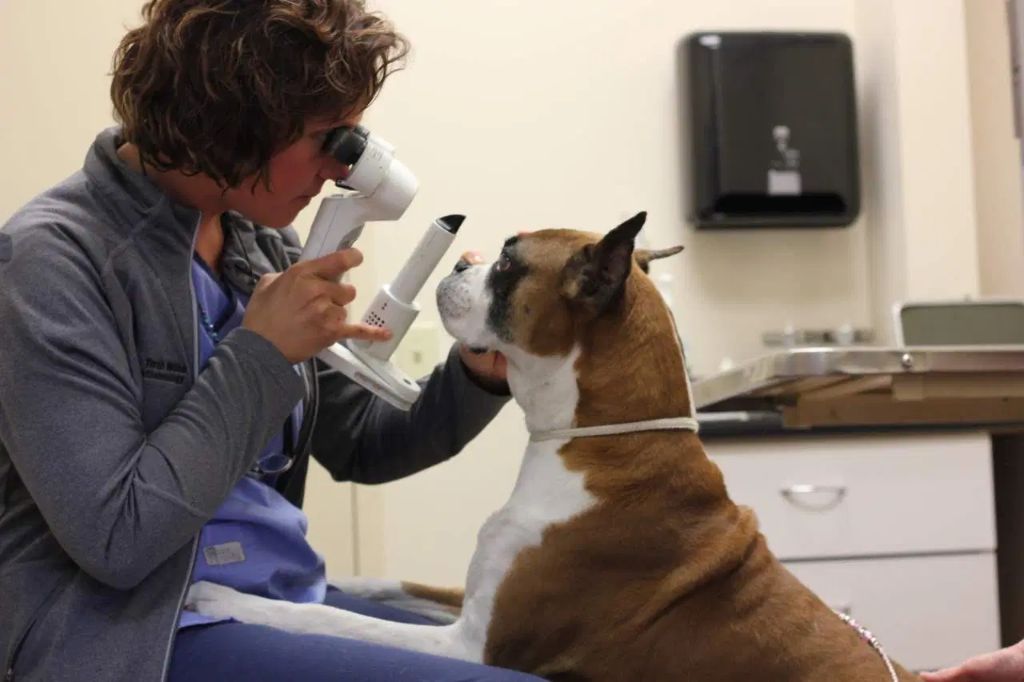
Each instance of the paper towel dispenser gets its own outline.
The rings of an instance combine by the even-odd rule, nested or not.
[[[682,116],[688,116],[692,191],[692,220],[699,228],[847,226],[855,220],[861,207],[852,44],[847,36],[838,33],[698,32],[680,42],[679,53],[684,102]]]

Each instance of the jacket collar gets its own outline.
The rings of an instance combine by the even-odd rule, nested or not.
[[[170,247],[174,252],[181,249],[194,250],[193,240],[201,214],[199,210],[176,202],[148,177],[127,165],[117,154],[117,150],[124,142],[120,127],[110,127],[97,136],[86,157],[83,170],[90,182],[124,220],[117,224],[130,233],[143,228],[147,233],[135,235],[161,243],[159,248]],[[260,275],[280,270],[287,266],[287,262],[274,262],[273,253],[282,251],[279,245],[276,249],[266,242],[282,241],[278,231],[256,225],[234,212],[223,215],[225,238],[222,267],[224,277],[243,292],[250,293]]]
[[[112,127],[101,132],[88,151],[83,168],[86,177],[126,220],[124,224],[133,228],[138,226],[141,221],[159,223],[162,229],[176,228],[188,237],[190,244],[200,216],[199,210],[175,202],[147,176],[131,168],[118,157],[117,150],[124,142],[120,127]]]

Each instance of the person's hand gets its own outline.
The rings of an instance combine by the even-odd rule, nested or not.
[[[502,393],[507,394],[509,390],[507,380],[507,361],[504,355],[497,351],[475,352],[465,345],[460,345],[459,350],[460,357],[467,371],[475,382],[484,389],[496,393]]]
[[[459,348],[460,357],[472,379],[479,385],[487,390],[497,393],[508,393],[507,374],[507,361],[504,355],[497,351],[475,352],[463,344]],[[461,259],[471,264],[479,264],[484,262],[482,255],[475,251],[468,251],[461,254]]]
[[[966,661],[958,666],[931,673],[920,673],[924,682],[1021,682],[1024,678],[1024,640],[1016,644],[997,651],[980,655]]]
[[[283,273],[262,276],[247,306],[242,326],[266,338],[293,364],[306,360],[338,340],[351,338],[383,342],[391,337],[391,331],[359,323],[351,324],[347,322],[346,305],[354,299],[356,292],[354,287],[339,281],[341,275],[362,263],[362,255],[357,249],[346,249],[311,260],[297,263]]]

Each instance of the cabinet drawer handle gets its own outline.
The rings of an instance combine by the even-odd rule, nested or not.
[[[788,501],[796,506],[806,509],[822,511],[832,509],[842,502],[847,492],[847,486],[840,485],[796,484],[782,489],[781,493]],[[826,499],[820,502],[814,503],[806,499],[809,495],[828,495]]]

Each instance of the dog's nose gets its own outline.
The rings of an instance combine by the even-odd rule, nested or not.
[[[470,268],[471,264],[464,258],[460,258],[456,263],[454,269],[454,273],[460,273]]]

